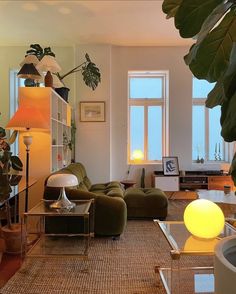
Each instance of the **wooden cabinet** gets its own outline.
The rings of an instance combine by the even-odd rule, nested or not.
[[[225,185],[229,185],[231,188],[231,190],[234,190],[234,184],[231,178],[231,176],[209,176],[208,179],[208,189],[211,190],[223,190],[224,186]]]
[[[49,131],[43,132],[30,131],[30,133],[33,137],[33,142],[30,148],[30,176],[37,178],[47,175],[69,164],[71,160],[71,153],[69,149],[66,145],[63,139],[63,135],[67,137],[68,141],[70,140],[71,112],[71,108],[52,88],[46,87],[23,87],[19,89],[19,105],[26,105],[37,108],[41,113],[50,126]],[[19,155],[23,162],[25,162],[25,146],[22,137],[24,134],[21,132],[19,142]]]
[[[231,176],[227,175],[207,175],[203,173],[195,175],[194,174],[182,176],[174,176],[176,177],[159,175],[152,174],[152,183],[153,187],[159,188],[165,191],[177,191],[181,190],[183,191],[203,189],[214,190],[223,190],[225,185],[229,185],[231,188],[231,190],[235,190],[234,184],[231,178]]]

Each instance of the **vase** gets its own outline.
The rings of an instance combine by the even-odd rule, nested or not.
[[[59,88],[55,88],[55,90],[67,103],[68,101],[68,97],[70,89],[66,87],[63,87]]]

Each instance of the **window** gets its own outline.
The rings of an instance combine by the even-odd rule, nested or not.
[[[221,136],[221,127],[220,122],[221,110],[220,106],[215,107],[211,109],[205,107],[205,101],[209,92],[212,90],[215,84],[214,83],[210,83],[204,80],[199,80],[193,76],[193,81],[192,102],[193,106],[192,111],[192,157],[193,161],[197,161],[202,158],[206,161],[229,161],[229,144],[226,143]]]
[[[148,163],[159,161],[161,161],[162,157],[168,153],[167,118],[168,76],[168,72],[132,72],[134,71],[128,73],[129,92],[128,93],[129,117],[128,148],[128,163],[134,163],[133,152],[140,149],[143,153],[143,162]]]

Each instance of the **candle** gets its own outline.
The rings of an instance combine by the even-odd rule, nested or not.
[[[215,153],[217,153],[217,142],[215,145]]]
[[[220,154],[220,142],[219,144],[219,156]]]

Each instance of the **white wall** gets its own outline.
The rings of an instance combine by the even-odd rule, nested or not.
[[[79,64],[85,60],[84,56],[87,51],[91,59],[98,67],[102,73],[101,82],[95,91],[86,86],[83,81],[81,74],[77,74],[77,81],[78,89],[77,87],[78,96],[76,114],[77,129],[76,134],[76,161],[80,161],[85,165],[87,172],[93,183],[108,181],[110,178],[110,107],[111,85],[110,79],[111,75],[111,62],[110,58],[111,54],[111,46],[101,45],[93,46],[80,46],[77,50],[77,62]],[[106,122],[79,122],[79,101],[105,101],[106,105]]]
[[[219,165],[213,164],[209,166],[198,164],[192,164],[192,74],[184,62],[183,57],[188,51],[189,47],[137,47],[79,46],[77,52],[80,61],[86,51],[101,70],[102,78],[102,82],[94,92],[85,86],[81,78],[78,82],[78,101],[88,101],[105,100],[106,104],[107,118],[105,123],[82,123],[77,116],[78,125],[77,138],[76,160],[80,161],[84,163],[91,178],[92,182],[98,182],[111,180],[115,179],[120,180],[125,178],[128,167],[127,162],[127,135],[128,107],[127,103],[128,87],[128,70],[169,70],[169,129],[170,155],[174,156],[178,156],[179,162],[180,170],[187,170],[212,169],[219,168]],[[146,174],[146,185],[150,186],[151,172],[154,170],[162,170],[162,165],[153,164],[144,166],[140,165],[132,166],[130,173],[129,178],[136,179],[140,185],[141,168],[145,166]]]

